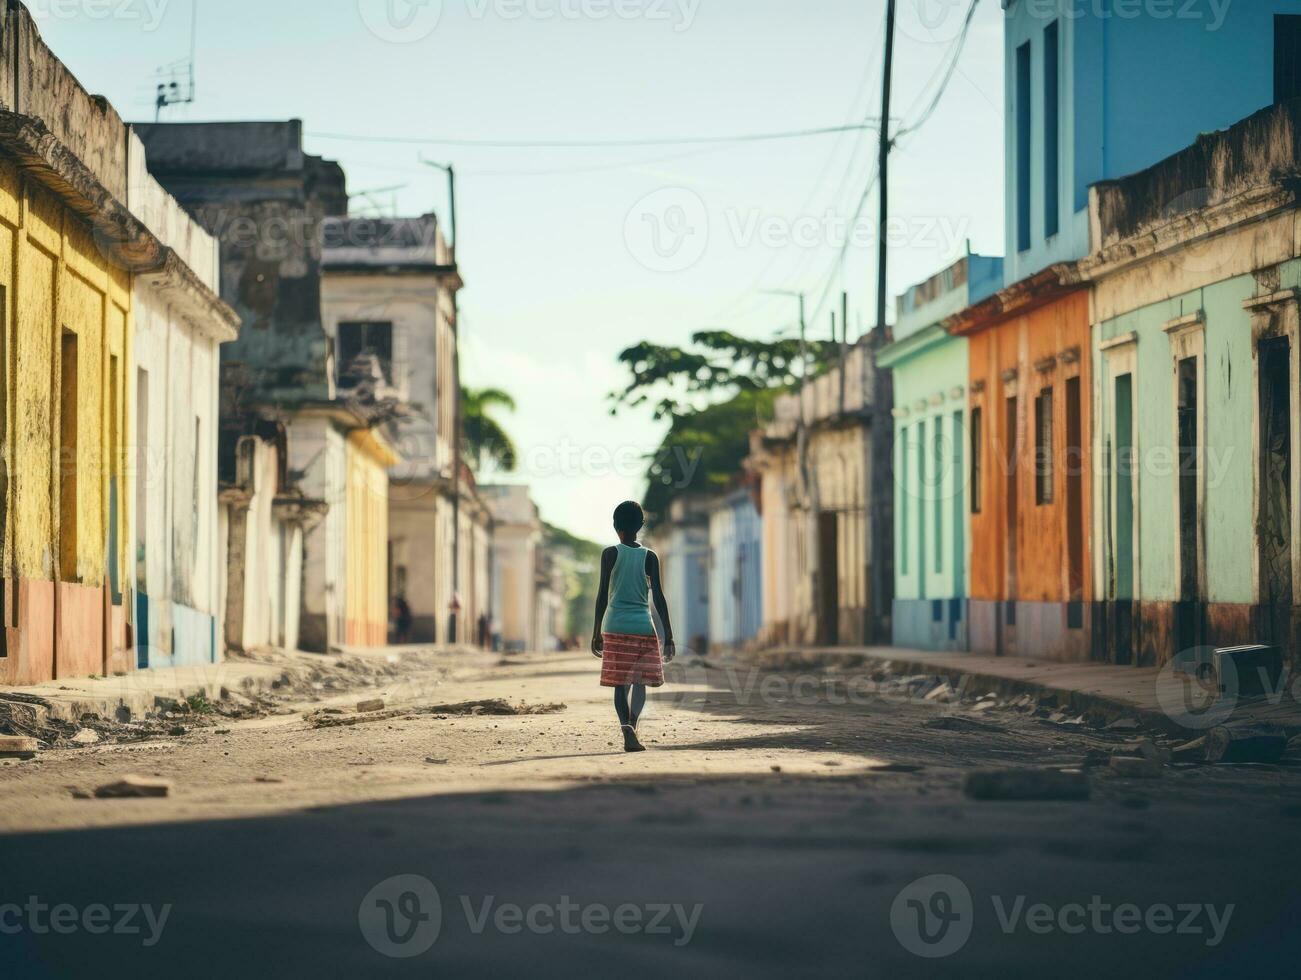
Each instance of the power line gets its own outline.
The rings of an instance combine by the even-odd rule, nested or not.
[[[862,122],[798,130],[725,136],[708,136],[665,138],[648,138],[613,140],[479,140],[369,135],[311,132],[306,134],[311,138],[369,143],[386,143],[496,148],[589,148],[658,146],[761,142],[805,138],[867,130],[879,129],[879,120],[870,119]]]
[[[980,0],[971,0],[962,28],[951,49],[951,56],[940,85],[926,108],[914,123],[906,125],[897,132],[891,143],[921,128],[927,122],[938,106],[956,70],[972,24],[975,12]]]
[[[871,107],[871,89],[876,71],[876,62],[882,50],[873,46],[874,56],[868,61],[849,107],[851,116],[862,116],[865,122],[876,118],[869,114]],[[754,304],[746,304],[744,300],[765,282],[783,256],[782,251],[774,251],[752,283],[716,315],[711,319],[721,319],[726,312],[734,318],[752,308]],[[842,143],[838,138],[812,185],[812,189],[796,214],[802,215],[810,212],[840,152]],[[828,202],[828,210],[833,210],[849,186],[858,156],[860,145],[857,136],[850,144],[845,170]],[[791,281],[801,276],[814,251],[809,249],[803,251],[786,278]]]

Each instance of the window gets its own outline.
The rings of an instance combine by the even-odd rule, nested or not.
[[[905,427],[901,429],[900,462],[900,471],[903,481],[903,491],[901,495],[899,512],[900,530],[900,572],[904,575],[909,574],[909,525],[910,521],[909,504],[913,492],[909,485],[909,479],[911,475],[909,447],[909,429]]]
[[[1045,237],[1052,237],[1059,232],[1059,189],[1060,185],[1059,162],[1059,23],[1055,21],[1045,29],[1044,46],[1044,207]]]
[[[1016,156],[1017,246],[1019,251],[1029,250],[1031,242],[1031,45],[1028,41],[1016,50]]]
[[[1274,15],[1274,101],[1278,103],[1301,96],[1301,15]]]
[[[1084,479],[1084,456],[1081,390],[1080,378],[1076,376],[1066,380],[1066,471],[1068,569],[1071,601],[1078,602],[1083,600],[1084,580],[1084,540],[1087,533],[1083,503]]]
[[[1115,442],[1113,451],[1114,495],[1114,551],[1112,577],[1112,594],[1115,599],[1133,599],[1135,502],[1133,480],[1133,375],[1126,373],[1116,377],[1114,383]]]
[[[373,354],[377,359],[384,378],[391,381],[392,347],[392,322],[340,322],[338,329],[338,375],[340,379],[346,376],[360,354]]]
[[[64,328],[61,335],[61,355],[59,379],[60,401],[60,511],[59,538],[60,580],[66,582],[77,582],[78,567],[78,436],[79,382],[78,336],[72,331]]]
[[[983,456],[982,433],[983,415],[981,407],[972,407],[970,415],[970,427],[969,431],[971,464],[971,513],[978,514],[982,513],[983,497],[982,485],[983,473]]]
[[[149,468],[149,410],[150,396],[148,371],[142,367],[137,367],[137,374],[135,439],[136,443],[135,519],[136,573],[138,588],[147,594],[151,585],[147,575],[147,546],[151,515],[148,508]]]
[[[1052,504],[1054,492],[1053,442],[1053,388],[1047,387],[1042,390],[1035,400],[1035,457],[1036,505]]]
[[[942,532],[944,503],[944,474],[947,468],[944,451],[943,416],[936,416],[934,420],[933,433],[933,471],[932,480],[934,496],[933,500],[934,518],[933,529],[934,572],[939,573],[943,571],[943,536]]]

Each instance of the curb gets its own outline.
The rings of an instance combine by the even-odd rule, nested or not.
[[[960,664],[951,665],[910,659],[906,654],[893,654],[884,649],[847,648],[840,652],[814,648],[778,647],[764,652],[770,654],[806,654],[812,651],[821,656],[833,657],[838,653],[858,659],[866,670],[872,664],[891,664],[897,674],[925,675],[946,678],[956,686],[963,684],[1006,697],[1028,694],[1041,699],[1048,697],[1055,699],[1057,707],[1076,715],[1088,714],[1100,716],[1107,723],[1124,718],[1132,718],[1148,729],[1179,737],[1189,737],[1192,730],[1180,725],[1159,709],[1141,705],[1113,696],[1053,686],[1042,682],[1015,678],[973,670]]]

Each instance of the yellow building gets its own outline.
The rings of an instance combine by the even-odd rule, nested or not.
[[[349,646],[382,646],[388,642],[388,468],[399,463],[399,457],[376,429],[358,429],[348,436],[346,453],[347,465],[346,546],[345,641]]]
[[[131,362],[131,275],[116,265],[84,215],[89,204],[71,185],[58,197],[49,187],[55,175],[22,152],[23,123],[7,112],[9,127],[0,142],[0,310],[3,320],[4,371],[0,381],[6,479],[3,491],[5,646],[0,662],[0,684],[24,684],[55,678],[122,672],[134,666],[123,594],[129,538],[123,449],[127,443],[126,368]]]

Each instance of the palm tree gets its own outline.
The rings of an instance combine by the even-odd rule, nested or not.
[[[497,468],[505,472],[512,472],[517,466],[518,452],[511,438],[490,413],[495,408],[511,412],[516,411],[516,403],[508,393],[496,388],[474,389],[463,387],[461,408],[465,457],[476,470],[480,472],[489,461]]]

